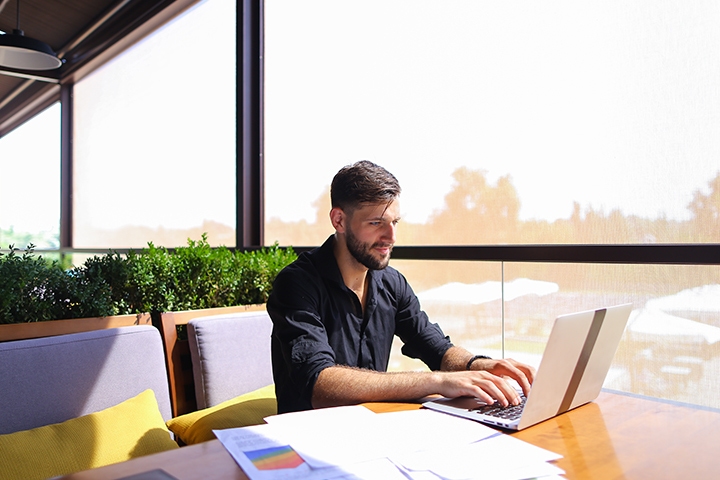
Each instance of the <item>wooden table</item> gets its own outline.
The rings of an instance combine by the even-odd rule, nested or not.
[[[669,479],[684,478],[701,479],[720,478],[720,412],[618,393],[602,392],[596,401],[512,435],[525,441],[562,455],[556,465],[565,470],[567,479]],[[65,476],[65,480],[115,479],[155,469],[161,469],[181,480],[247,480],[246,476],[217,439],[205,443],[136,459],[127,462]],[[419,407],[412,404],[368,404],[376,413]]]

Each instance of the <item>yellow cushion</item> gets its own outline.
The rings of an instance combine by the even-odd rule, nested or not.
[[[215,439],[212,430],[240,427],[265,423],[263,418],[277,413],[277,406],[274,387],[272,384],[254,391],[239,396],[221,403],[217,405],[176,417],[167,422],[168,428],[181,440],[188,445]]]
[[[132,458],[178,447],[166,427],[152,390],[147,390],[134,397],[107,409],[63,422],[9,434],[0,435],[0,478],[4,480],[17,479],[28,480],[52,477],[124,461]]]

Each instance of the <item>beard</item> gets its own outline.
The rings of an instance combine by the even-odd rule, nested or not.
[[[372,249],[381,246],[387,246],[387,244],[378,242],[373,244],[364,243],[358,240],[349,228],[346,231],[346,242],[348,250],[353,257],[360,263],[370,270],[382,270],[388,266],[390,258],[390,253],[386,257],[378,258],[372,254]],[[391,244],[389,249],[392,249]]]

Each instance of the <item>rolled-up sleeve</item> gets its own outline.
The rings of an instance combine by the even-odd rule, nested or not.
[[[449,337],[445,335],[439,325],[430,322],[426,313],[422,311],[419,301],[404,276],[397,272],[396,298],[397,306],[395,334],[403,341],[402,353],[409,357],[422,360],[432,370],[440,370],[443,356],[452,345]]]

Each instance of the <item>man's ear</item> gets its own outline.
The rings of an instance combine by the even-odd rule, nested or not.
[[[330,214],[329,214],[332,225],[338,233],[344,233],[347,217],[345,213],[340,207],[335,207],[331,209]]]

